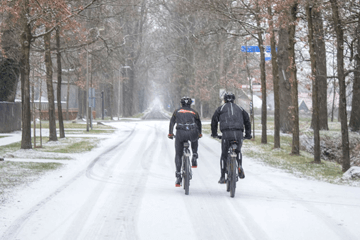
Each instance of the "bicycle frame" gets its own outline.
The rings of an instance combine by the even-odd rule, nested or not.
[[[192,170],[190,162],[190,158],[191,154],[189,147],[190,145],[189,141],[185,141],[183,147],[183,153],[181,158],[182,162],[181,171],[181,176],[183,180],[183,186],[185,191],[185,195],[188,195],[189,193],[190,180],[192,179]],[[176,135],[174,135],[174,138],[176,138]]]
[[[182,173],[183,185],[185,192],[186,195],[190,194],[189,193],[189,189],[190,181],[192,177],[192,172],[190,163],[190,159],[191,153],[189,149],[190,143],[189,145],[189,141],[185,141],[184,144],[182,160]]]
[[[227,176],[226,187],[228,192],[230,192],[230,196],[233,197],[235,196],[236,183],[238,180],[238,168],[237,155],[236,151],[238,142],[236,141],[231,141],[230,144],[228,151],[227,164],[226,169],[227,167]]]
[[[235,195],[236,183],[238,180],[239,174],[237,156],[236,150],[239,142],[236,140],[230,140],[229,148],[228,149],[228,153],[226,161],[226,171],[227,175],[226,180],[226,190],[230,193],[230,197],[234,197]],[[242,164],[242,155],[240,150],[239,154],[240,158],[240,164]],[[222,139],[222,136],[217,136],[217,138]],[[224,159],[221,160],[224,161]],[[242,140],[241,143],[242,145]]]

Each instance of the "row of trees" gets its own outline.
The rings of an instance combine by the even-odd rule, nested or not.
[[[32,147],[30,129],[31,125],[30,112],[30,86],[35,84],[35,78],[45,78],[48,103],[49,123],[49,141],[57,141],[56,122],[55,113],[57,108],[59,122],[60,138],[65,137],[61,100],[61,88],[64,69],[68,70],[66,74],[67,81],[79,86],[81,95],[87,95],[86,86],[90,81],[90,88],[96,88],[108,92],[108,99],[110,114],[113,115],[114,95],[114,87],[120,80],[123,85],[121,94],[123,99],[127,99],[131,104],[126,104],[122,101],[123,115],[130,116],[137,111],[144,110],[146,98],[144,92],[146,85],[135,84],[135,77],[139,69],[144,69],[148,66],[139,61],[142,52],[142,39],[144,35],[143,31],[147,16],[146,1],[126,0],[121,1],[101,0],[84,0],[80,1],[62,0],[50,1],[40,0],[18,0],[16,1],[1,1],[1,21],[2,37],[1,42],[4,56],[15,62],[21,73],[22,127],[22,141],[21,148],[27,149]],[[86,101],[81,101],[81,110],[87,109]],[[57,97],[57,106],[55,106],[55,92]],[[136,76],[140,79],[145,79],[145,76]],[[56,82],[57,89],[53,89]],[[54,60],[57,64],[53,65]]]
[[[159,33],[167,44],[161,44],[160,48],[169,64],[169,70],[162,83],[165,88],[169,90],[169,95],[164,97],[169,103],[173,99],[178,99],[182,95],[193,95],[197,100],[198,108],[203,109],[207,117],[219,102],[217,96],[220,88],[236,91],[240,84],[247,84],[250,78],[255,78],[261,83],[262,93],[262,143],[267,143],[266,126],[267,109],[266,98],[267,91],[273,90],[275,97],[275,113],[274,148],[280,147],[280,131],[293,133],[292,154],[299,154],[300,145],[299,134],[298,83],[312,87],[313,113],[311,126],[314,130],[315,162],[320,163],[320,130],[328,130],[328,90],[332,84],[334,89],[339,95],[339,113],[341,125],[343,156],[343,172],[350,167],[348,127],[353,131],[360,131],[360,110],[358,106],[359,88],[358,72],[359,68],[359,23],[360,7],[358,1],[350,0],[344,1],[302,0],[272,1],[252,0],[227,1],[213,0],[201,0],[199,1],[160,1],[158,21]],[[261,55],[251,56],[240,51],[240,46],[259,45]],[[271,64],[265,63],[265,45],[271,45]],[[352,105],[349,127],[348,125],[347,105]],[[336,64],[331,65],[328,56],[334,55],[336,53]],[[347,103],[348,95],[352,95],[352,102]],[[331,74],[329,69],[334,69],[335,75]]]
[[[210,117],[214,110],[219,104],[219,89],[240,92],[241,85],[250,84],[253,78],[262,85],[262,143],[267,143],[267,109],[266,96],[270,90],[274,92],[275,113],[274,148],[280,148],[280,131],[293,133],[292,154],[299,154],[299,134],[298,85],[307,86],[312,90],[313,106],[312,126],[314,130],[315,162],[320,162],[320,130],[328,130],[328,94],[330,89],[339,94],[339,106],[343,144],[343,171],[350,167],[348,127],[353,131],[360,131],[360,98],[359,59],[360,6],[357,0],[285,0],[179,0],[175,1],[163,0],[58,0],[50,2],[43,0],[18,0],[14,1],[2,1],[2,32],[11,35],[11,41],[2,39],[3,52],[9,58],[18,62],[20,67],[23,108],[23,133],[22,148],[31,148],[30,125],[30,96],[30,70],[46,75],[50,122],[50,140],[56,140],[55,111],[53,81],[53,68],[56,72],[58,108],[60,128],[60,137],[65,137],[60,100],[63,69],[69,69],[76,84],[83,90],[81,96],[86,96],[86,85],[105,92],[107,97],[107,107],[111,116],[115,115],[115,95],[120,101],[123,116],[130,116],[145,109],[152,98],[161,98],[165,108],[174,109],[184,94],[196,98],[196,106],[204,117]],[[257,45],[261,51],[258,55],[242,51],[242,47]],[[265,46],[271,46],[271,61],[266,61]],[[349,126],[347,119],[346,105],[352,105]],[[85,101],[81,101],[80,109],[86,109]],[[329,61],[331,56],[337,59],[336,63]],[[346,102],[350,94],[352,102]],[[42,59],[42,65],[35,59]]]

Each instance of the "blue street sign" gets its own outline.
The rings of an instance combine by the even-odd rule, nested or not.
[[[241,46],[241,52],[260,52],[260,48],[257,46]],[[265,52],[270,53],[271,51],[271,46],[265,46]],[[277,47],[276,50],[277,52]]]
[[[242,52],[260,52],[260,50],[258,46],[242,46],[241,49]]]

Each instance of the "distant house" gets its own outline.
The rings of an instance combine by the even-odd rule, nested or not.
[[[309,112],[310,110],[304,100],[300,100],[302,101],[298,101],[300,102],[299,107],[299,111]]]
[[[312,99],[310,91],[306,92],[300,92],[298,96],[299,110],[299,111],[302,110],[306,112],[308,112],[312,110]]]
[[[249,113],[250,113],[250,108],[251,96],[247,94],[244,90],[240,89],[240,90],[237,97],[237,104],[243,108]],[[262,98],[254,94],[253,97],[253,108],[256,109],[261,109],[262,105]]]

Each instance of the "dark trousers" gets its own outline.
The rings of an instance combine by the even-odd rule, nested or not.
[[[176,134],[175,143],[175,149],[176,153],[175,158],[176,172],[180,172],[181,171],[182,159],[184,143],[185,142],[189,140],[191,141],[191,145],[192,153],[197,153],[198,149],[198,134],[197,130],[192,130],[188,131],[184,130],[177,130]]]
[[[235,151],[237,153],[237,157],[239,166],[243,165],[242,164],[241,150],[243,137],[243,132],[241,131],[226,131],[222,132],[222,138],[221,145],[222,151],[220,161],[220,167],[222,176],[225,172],[226,168],[226,163],[228,154],[228,150],[230,146],[230,142],[234,140],[238,141],[237,142],[237,147]]]

